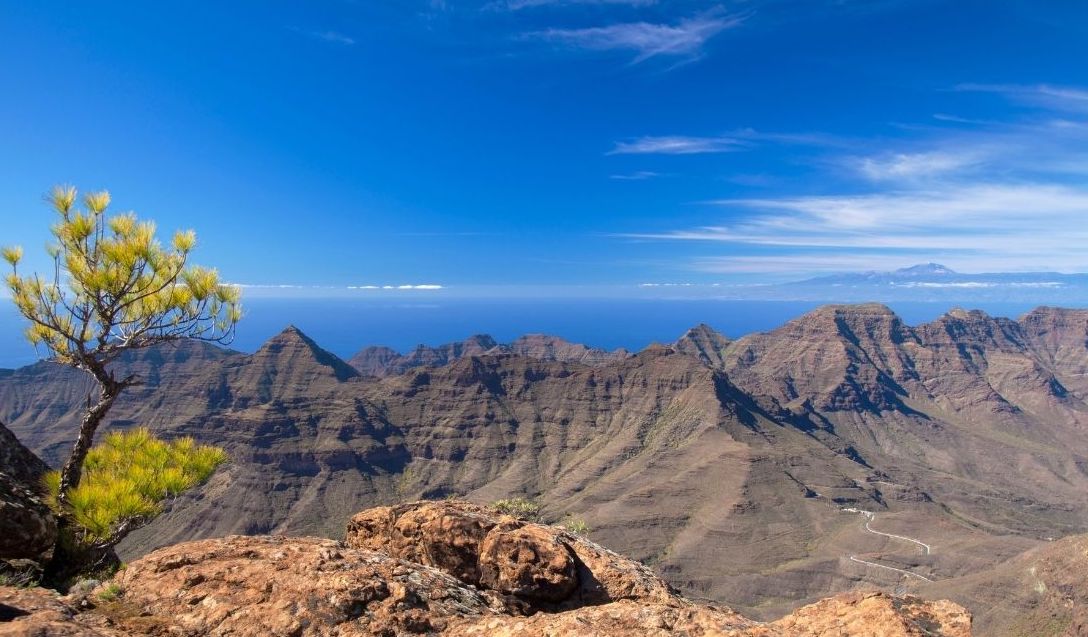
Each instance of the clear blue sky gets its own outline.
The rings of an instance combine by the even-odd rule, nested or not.
[[[1088,269],[1088,2],[1026,0],[750,0],[739,2],[640,0],[361,0],[318,2],[3,2],[0,11],[0,243],[23,243],[39,268],[50,216],[40,197],[56,182],[113,192],[116,210],[134,210],[168,230],[192,226],[201,238],[197,261],[218,266],[229,281],[259,285],[347,286],[435,284],[459,288],[579,290],[653,282],[753,282],[782,280],[839,270],[886,269],[933,260],[964,271]]]

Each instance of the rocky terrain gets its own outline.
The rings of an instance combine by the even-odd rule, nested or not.
[[[971,617],[962,607],[947,601],[931,602],[873,592],[842,595],[808,606],[773,623],[754,622],[722,606],[700,605],[682,597],[646,567],[559,528],[522,521],[464,502],[424,502],[362,511],[351,520],[345,542],[308,537],[236,536],[190,542],[158,550],[133,562],[107,582],[80,588],[65,598],[46,590],[0,587],[0,635],[67,635],[90,636],[147,635],[362,635],[385,636],[421,634],[542,637],[564,635],[624,637],[662,635],[772,637],[854,635],[963,637],[971,634]]]
[[[981,635],[1001,624],[982,585],[969,580],[1052,544],[1047,541],[1088,531],[1088,312],[1043,307],[1015,321],[958,310],[926,325],[908,326],[882,305],[822,307],[773,331],[731,339],[700,325],[672,344],[610,359],[571,360],[547,345],[506,351],[477,338],[478,352],[465,345],[399,372],[387,363],[349,366],[292,327],[250,356],[186,342],[125,361],[148,380],[117,403],[111,427],[148,425],[166,435],[186,434],[227,449],[233,460],[200,489],[175,501],[166,514],[120,547],[126,560],[177,542],[235,534],[280,534],[338,537],[356,510],[414,499],[456,496],[483,504],[514,495],[536,499],[546,521],[583,520],[591,538],[647,565],[690,597],[716,599],[757,620],[771,620],[826,596],[875,588],[901,593],[936,590],[974,611]],[[88,386],[78,374],[45,362],[0,376],[0,415],[26,444],[55,464],[65,451]]]

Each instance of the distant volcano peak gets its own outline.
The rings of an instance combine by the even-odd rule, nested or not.
[[[953,275],[958,273],[942,264],[932,263],[920,264],[898,269],[894,274],[905,275]]]

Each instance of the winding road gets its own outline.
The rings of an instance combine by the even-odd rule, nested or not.
[[[845,508],[844,511],[859,513],[865,517],[864,529],[869,533],[912,543],[920,547],[923,551],[925,555],[930,555],[932,551],[932,546],[914,538],[877,531],[871,527],[871,523],[875,520],[876,513],[853,508]],[[850,555],[849,559],[854,562],[873,567],[889,570],[922,580],[928,582],[933,582],[934,580],[919,574],[909,571],[858,558],[857,555]]]

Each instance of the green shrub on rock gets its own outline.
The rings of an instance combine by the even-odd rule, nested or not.
[[[516,498],[503,499],[493,502],[491,506],[497,513],[508,515],[520,520],[536,522],[540,520],[541,507],[537,502],[521,497],[514,497]]]

